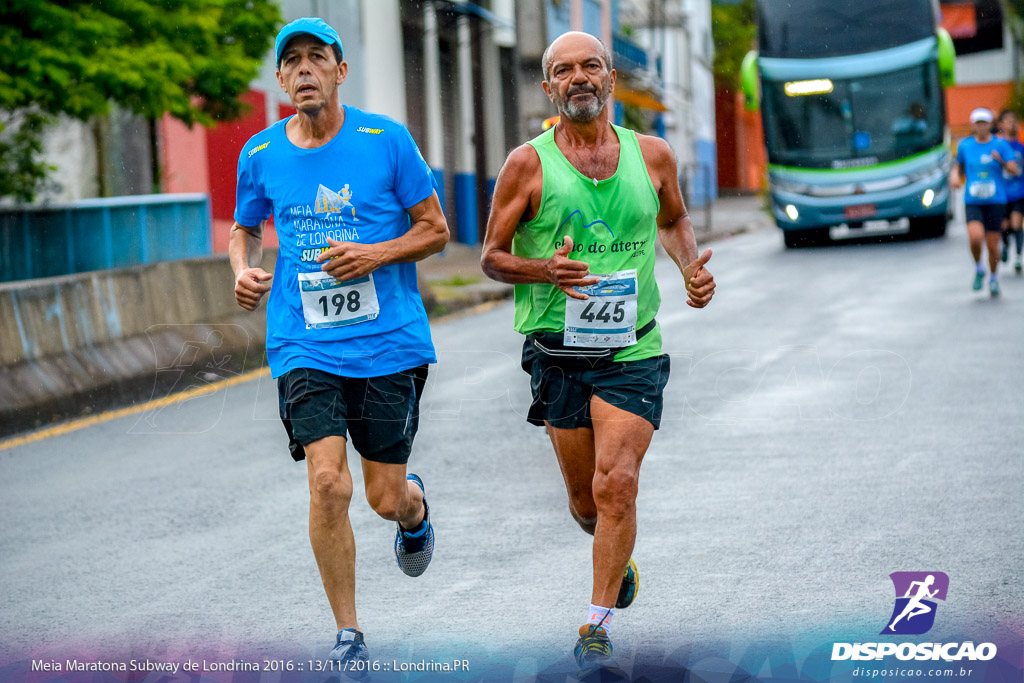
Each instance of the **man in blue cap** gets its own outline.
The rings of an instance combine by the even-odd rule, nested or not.
[[[336,671],[365,675],[368,658],[355,610],[355,544],[348,509],[354,486],[345,456],[348,438],[361,456],[367,501],[380,516],[397,523],[394,552],[400,569],[411,577],[423,574],[432,556],[434,538],[422,480],[406,468],[418,422],[419,403],[429,364],[436,361],[425,310],[417,287],[415,262],[443,249],[450,235],[435,190],[434,178],[406,128],[393,119],[339,104],[338,90],[349,72],[338,33],[320,18],[301,18],[285,26],[276,38],[277,77],[298,113],[253,136],[242,149],[238,164],[235,220],[228,249],[236,279],[235,296],[240,306],[252,312],[267,292],[267,356],[273,377],[278,379],[280,412],[295,461],[306,460],[310,494],[309,535],[322,580],[337,623],[337,642],[331,655]],[[260,269],[263,228],[272,213],[280,245],[274,275]]]

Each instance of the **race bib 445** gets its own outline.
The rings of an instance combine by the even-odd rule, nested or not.
[[[636,344],[637,302],[637,269],[632,269],[608,275],[591,275],[602,279],[598,284],[575,289],[589,296],[588,300],[581,300],[566,296],[565,327],[563,343],[567,346],[602,348],[630,346]]]

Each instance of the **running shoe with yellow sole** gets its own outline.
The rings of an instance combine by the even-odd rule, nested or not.
[[[616,609],[624,609],[630,606],[637,596],[639,589],[639,576],[636,564],[631,556],[629,561],[622,580],[615,606]]]
[[[608,635],[604,628],[595,624],[585,624],[579,628],[579,638],[574,649],[574,653],[578,666],[582,669],[590,669],[605,666],[611,662],[612,648]]]

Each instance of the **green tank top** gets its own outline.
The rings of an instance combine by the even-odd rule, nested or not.
[[[567,234],[576,245],[569,258],[587,262],[591,273],[604,274],[637,269],[637,331],[653,320],[660,306],[660,295],[654,274],[657,215],[661,204],[649,176],[635,132],[613,125],[620,144],[619,162],[615,174],[609,178],[596,181],[583,175],[566,159],[555,143],[553,127],[529,142],[539,155],[543,176],[542,196],[538,212],[530,221],[518,225],[512,244],[512,253],[523,258],[549,259]],[[523,334],[541,331],[564,331],[566,295],[552,284],[515,285],[515,329]],[[615,361],[639,360],[661,355],[661,328],[657,326],[639,341],[616,355]]]

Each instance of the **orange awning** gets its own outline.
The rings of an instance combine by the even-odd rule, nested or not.
[[[623,87],[616,87],[613,94],[616,100],[623,103],[659,112],[663,112],[668,111],[667,107],[661,102],[651,93],[639,90],[633,90]]]
[[[971,38],[977,35],[977,23],[976,8],[973,3],[941,3],[942,27],[946,29],[952,38],[957,39]]]

